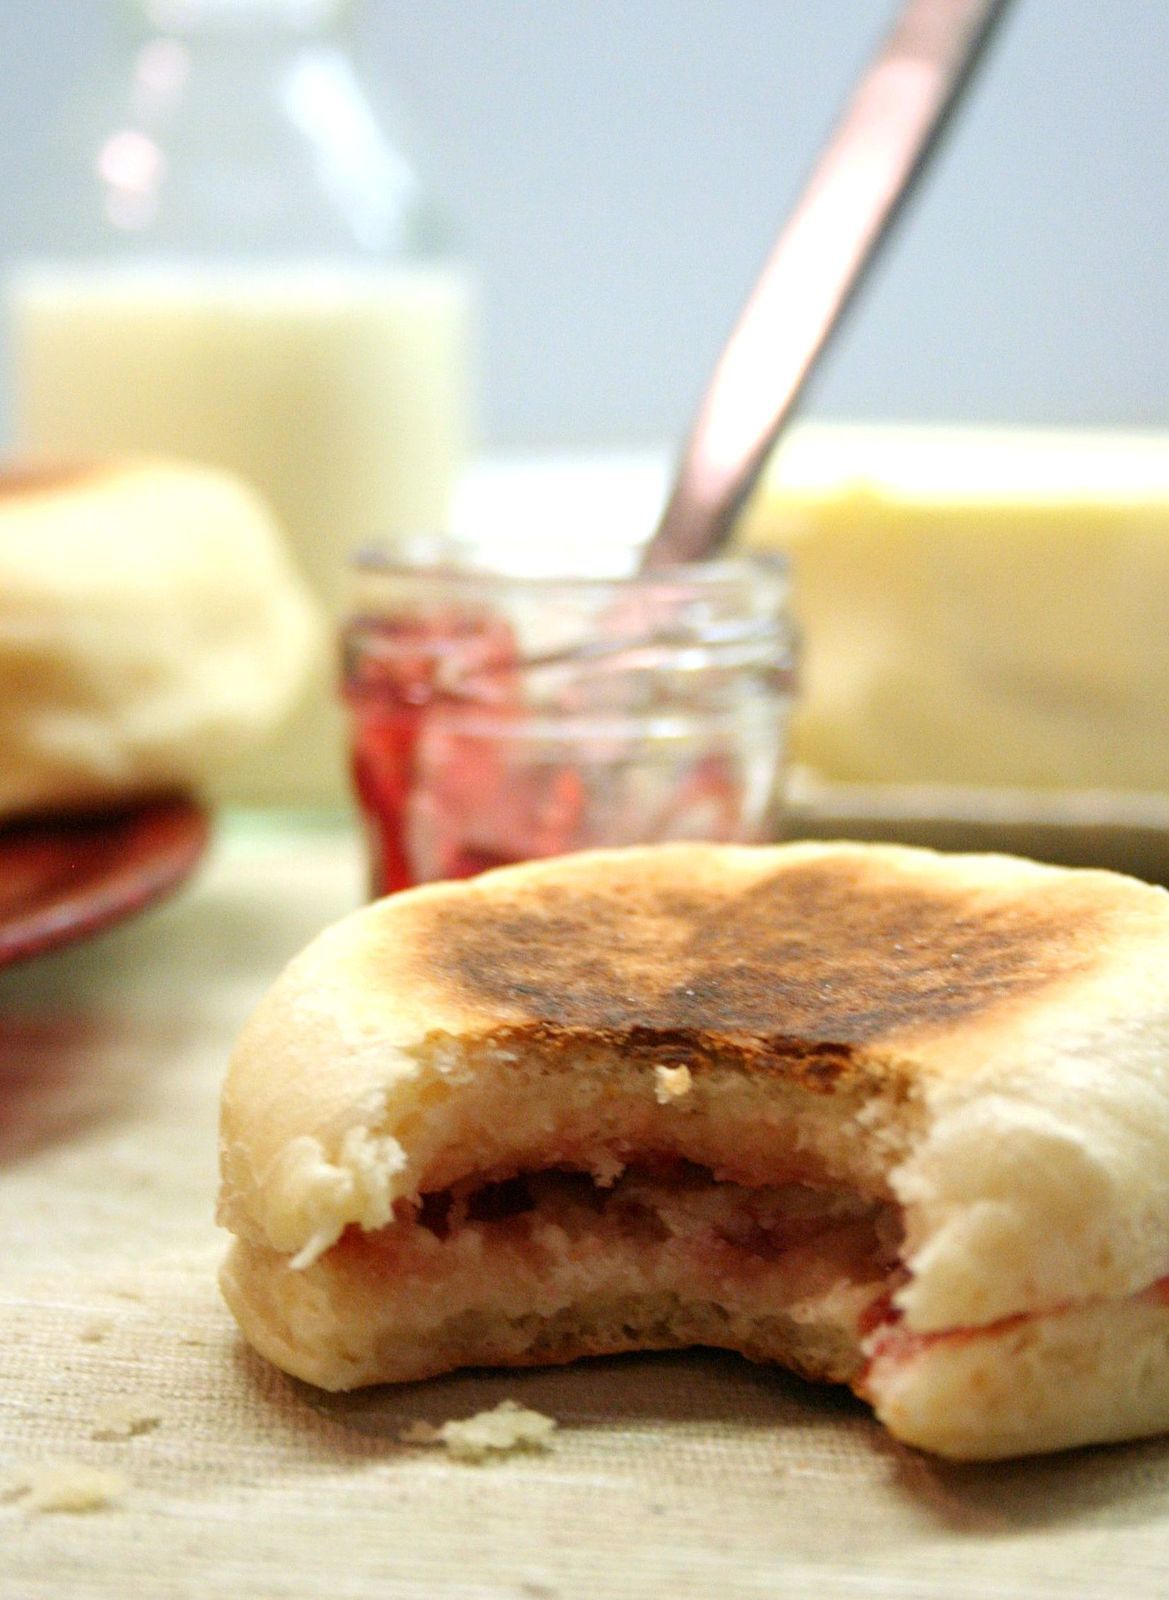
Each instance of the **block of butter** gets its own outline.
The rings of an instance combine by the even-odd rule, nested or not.
[[[1169,435],[883,426],[806,425],[785,440],[746,513],[740,538],[747,546],[786,549],[793,563],[794,606],[804,639],[800,704],[793,733],[794,761],[827,782],[1169,793]]]

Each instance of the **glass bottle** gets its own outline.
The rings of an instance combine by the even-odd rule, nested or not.
[[[138,27],[85,104],[73,107],[63,137],[30,188],[35,205],[9,285],[14,446],[38,459],[159,451],[222,465],[248,478],[276,508],[306,574],[327,608],[337,611],[347,554],[372,536],[384,540],[447,524],[452,486],[467,449],[470,277],[388,118],[367,99],[341,38],[339,0],[135,0]],[[323,662],[310,701],[281,739],[235,774],[233,799],[336,803],[344,793],[342,739],[329,667]]]

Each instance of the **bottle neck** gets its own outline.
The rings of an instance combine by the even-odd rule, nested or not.
[[[283,33],[302,35],[320,33],[335,25],[346,8],[346,0],[137,0],[137,10],[152,29],[174,35],[185,36],[222,34]]]

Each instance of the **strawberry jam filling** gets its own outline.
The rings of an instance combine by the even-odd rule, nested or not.
[[[771,816],[761,796],[760,773],[749,773],[743,752],[727,732],[671,738],[651,750],[640,734],[585,733],[576,719],[584,713],[648,715],[654,692],[642,687],[631,709],[628,688],[606,687],[601,674],[594,674],[586,693],[579,685],[533,691],[532,661],[524,662],[512,627],[485,607],[462,603],[424,614],[360,616],[349,622],[344,639],[344,696],[350,713],[353,784],[368,844],[373,894],[384,894],[430,880],[464,878],[494,867],[596,846],[681,838],[747,841],[770,836]],[[614,685],[620,684],[617,654],[607,665]]]
[[[867,1361],[858,1383],[859,1391],[864,1394],[866,1383],[875,1366],[898,1365],[906,1363],[933,1349],[943,1347],[954,1349],[985,1339],[997,1338],[1042,1319],[1060,1317],[1092,1305],[1091,1301],[1065,1301],[1034,1311],[1013,1313],[983,1324],[959,1326],[940,1330],[914,1331],[905,1327],[903,1311],[894,1303],[895,1290],[874,1300],[860,1320],[860,1331],[865,1341]],[[1130,1303],[1144,1302],[1169,1308],[1169,1274],[1126,1298]]]
[[[413,1284],[422,1296],[441,1283],[454,1299],[464,1292],[468,1305],[500,1293],[530,1297],[537,1304],[594,1292],[675,1293],[681,1300],[723,1305],[733,1314],[820,1316],[819,1306],[847,1333],[843,1343],[861,1360],[857,1321],[871,1303],[887,1294],[896,1276],[899,1233],[894,1206],[853,1192],[795,1182],[754,1188],[717,1180],[706,1168],[674,1160],[630,1165],[610,1183],[598,1183],[590,1174],[561,1168],[527,1172],[488,1183],[464,1182],[399,1205],[394,1223],[373,1234],[351,1228],[333,1250],[362,1273],[383,1273]]]

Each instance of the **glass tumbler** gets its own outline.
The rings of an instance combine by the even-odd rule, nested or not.
[[[382,72],[370,82],[349,34],[355,0],[91,0],[110,19],[110,59],[92,63],[82,91],[47,123],[18,224],[5,213],[0,253],[12,270],[0,277],[0,321],[12,335],[12,355],[0,370],[10,381],[14,443],[19,454],[72,461],[128,454],[171,454],[235,471],[263,494],[280,520],[299,568],[330,617],[341,607],[350,550],[373,536],[393,538],[447,521],[474,430],[475,273],[459,245],[459,232],[400,132],[396,99]],[[321,660],[290,723],[230,771],[220,797],[249,804],[341,806],[346,795],[337,750],[343,732],[330,674]]]
[[[469,876],[489,867],[583,849],[678,840],[758,842],[776,838],[781,818],[787,716],[793,696],[795,649],[786,565],[775,557],[742,557],[620,578],[524,577],[469,564],[452,544],[420,542],[407,549],[361,551],[353,563],[350,608],[343,632],[343,694],[350,714],[353,780],[369,841],[372,891],[379,895],[425,881]]]

